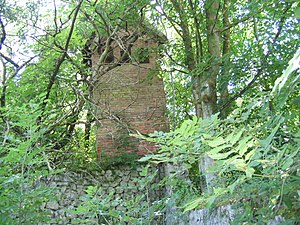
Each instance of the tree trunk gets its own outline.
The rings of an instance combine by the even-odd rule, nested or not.
[[[2,65],[2,71],[1,70],[0,72],[2,72],[2,73],[1,75],[0,73],[0,77],[2,75],[1,79],[2,86],[2,90],[0,98],[0,107],[3,108],[6,106],[6,92],[7,86],[6,82],[7,78],[6,71],[6,66],[2,58],[0,58],[0,62]]]
[[[225,78],[228,77],[228,70],[230,55],[230,29],[227,29],[227,30],[223,32],[223,37],[222,35],[223,41],[222,59],[222,63],[221,74],[219,75],[220,87],[220,94],[219,105],[219,109],[226,103],[228,102],[229,98],[228,84],[228,80]],[[222,10],[223,20],[223,26],[224,28],[230,26],[228,14],[229,2],[228,0],[224,0],[224,5]],[[222,118],[226,118],[230,111],[228,107],[219,112]]]
[[[205,119],[209,119],[213,114],[217,112],[217,91],[216,86],[217,82],[217,78],[220,74],[221,66],[221,57],[222,53],[221,46],[221,39],[219,30],[218,17],[220,5],[218,0],[209,0],[205,1],[205,6],[206,30],[202,32],[207,34],[207,46],[209,58],[210,59],[209,66],[206,70],[196,74],[198,63],[203,63],[203,48],[200,32],[200,26],[196,16],[197,12],[194,7],[193,2],[189,0],[189,5],[192,13],[194,13],[194,27],[196,34],[196,46],[201,49],[194,49],[192,44],[193,40],[193,36],[191,33],[185,13],[186,9],[179,0],[171,0],[173,6],[179,17],[179,21],[178,23],[180,30],[176,28],[175,29],[181,38],[183,43],[187,68],[191,75],[192,89],[193,99],[197,117]],[[234,213],[230,205],[218,208],[212,212],[206,209],[190,211],[189,218],[178,217],[179,212],[174,202],[169,205],[167,212],[166,225],[181,224],[199,225],[220,224],[229,224],[232,220]],[[207,191],[212,192],[216,182],[216,174],[208,170],[214,165],[214,162],[208,155],[204,154],[199,160],[199,170],[205,177],[204,182],[200,184],[202,191],[208,190]],[[167,164],[166,172],[168,174],[177,169]],[[167,189],[167,194],[172,195],[172,188],[170,185]],[[225,51],[229,48],[229,39],[224,45]],[[223,85],[227,88],[227,83]],[[222,22],[228,22],[227,20]]]
[[[205,119],[209,118],[217,111],[217,95],[216,84],[217,78],[220,74],[221,66],[221,56],[222,54],[220,46],[220,36],[218,22],[218,12],[220,8],[219,0],[207,0],[205,3],[205,7],[207,31],[208,51],[211,58],[210,67],[204,73],[200,80],[201,99],[202,111],[202,115],[198,115]],[[230,225],[234,218],[234,211],[230,205],[226,205],[215,209],[212,212],[207,209],[195,210],[190,213],[189,218],[189,225]],[[199,158],[199,169],[205,177],[207,191],[212,192],[216,182],[216,174],[208,170],[214,165],[214,161],[206,154]],[[226,51],[229,46],[229,39],[223,43]],[[222,94],[226,94],[226,90],[225,92]]]
[[[213,212],[208,209],[194,210],[190,212],[189,217],[189,224],[192,225],[230,225],[234,219],[234,211],[232,210],[230,205],[226,205],[215,209]]]
[[[176,202],[176,198],[172,197],[174,193],[173,188],[175,188],[171,185],[166,185],[166,196],[170,196],[166,206],[166,213],[165,224],[168,225],[185,225],[189,224],[189,220],[188,215],[183,213],[182,210],[178,209],[177,206]],[[182,165],[175,165],[168,163],[165,166],[165,175],[166,177],[170,177],[179,170],[182,170]],[[185,178],[188,179],[188,177]]]
[[[220,33],[217,31],[219,30],[218,21],[219,2],[216,0],[206,1],[205,5],[206,15],[207,33],[208,49],[211,59],[210,63],[210,67],[205,71],[204,76],[201,76],[201,84],[200,88],[201,92],[202,111],[202,118],[208,118],[216,112],[217,100],[216,84],[216,80],[220,70],[221,49],[220,46]]]
[[[208,50],[211,59],[210,66],[200,77],[199,90],[200,90],[201,106],[202,111],[196,114],[204,119],[210,118],[216,111],[217,105],[216,84],[216,80],[220,70],[220,60],[221,56],[220,39],[220,34],[218,31],[218,24],[217,22],[219,6],[219,2],[216,0],[206,1],[205,3],[207,31]],[[202,189],[212,191],[212,190],[216,176],[215,173],[208,172],[210,167],[214,165],[214,161],[207,155],[205,153],[199,160],[199,170],[205,177],[205,184],[201,184]]]

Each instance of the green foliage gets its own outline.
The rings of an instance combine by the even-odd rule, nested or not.
[[[64,148],[60,149],[55,152],[49,152],[48,155],[55,163],[56,168],[61,168],[66,170],[75,172],[80,171],[97,171],[101,169],[97,160],[96,144],[95,135],[95,127],[91,128],[92,134],[87,141],[85,138],[85,133],[81,127],[76,128],[72,138],[67,144]]]
[[[115,189],[108,194],[104,194],[107,190],[103,191],[101,187],[95,186],[89,186],[86,190],[86,195],[81,198],[81,203],[77,209],[68,211],[75,214],[84,215],[86,219],[78,220],[73,224],[89,224],[93,223],[102,224],[122,224],[143,225],[149,224],[154,219],[161,217],[162,206],[161,201],[159,201],[152,203],[149,198],[149,191],[158,187],[158,184],[153,183],[154,177],[157,175],[156,172],[149,172],[149,166],[145,166],[143,170],[140,173],[142,179],[136,180],[139,184],[139,188],[142,192],[133,197],[131,195],[127,197],[123,196],[122,197],[115,195]],[[134,189],[138,187],[130,187]]]
[[[139,161],[150,161],[154,163],[166,162],[177,165],[182,165],[176,176],[169,177],[175,181],[181,172],[186,170],[199,176],[204,175],[191,169],[201,155],[207,154],[215,161],[214,166],[208,171],[217,174],[217,181],[212,193],[206,193],[201,190],[193,191],[198,197],[181,204],[185,212],[198,208],[212,208],[224,205],[231,204],[245,214],[235,216],[238,225],[243,222],[266,223],[279,214],[291,223],[295,222],[299,219],[297,214],[299,210],[299,173],[298,169],[300,145],[299,132],[299,108],[296,114],[290,114],[289,110],[282,111],[283,108],[288,108],[291,100],[298,91],[298,84],[300,77],[293,72],[299,68],[299,60],[298,51],[281,77],[277,80],[272,92],[273,100],[277,104],[271,111],[269,107],[269,99],[259,95],[252,99],[250,104],[246,104],[241,101],[237,103],[238,107],[225,119],[219,119],[217,115],[205,120],[196,118],[184,121],[179,128],[169,133],[155,133],[149,138],[144,138],[149,141],[153,141],[161,145],[161,150],[156,154],[146,156]]]
[[[43,187],[40,181],[46,178],[49,174],[56,172],[58,168],[72,170],[98,170],[97,155],[95,148],[95,121],[93,95],[94,79],[91,69],[84,62],[84,55],[83,50],[95,32],[98,38],[116,34],[128,27],[137,27],[140,23],[141,11],[149,1],[114,1],[109,3],[104,1],[91,2],[87,1],[64,1],[52,2],[51,7],[45,3],[47,8],[41,9],[45,2],[32,0],[24,1],[13,1],[1,1],[0,20],[1,61],[0,74],[0,125],[1,133],[0,138],[1,144],[0,161],[1,167],[0,174],[1,222],[8,224],[37,224],[47,219],[47,213],[40,210],[41,204],[50,200],[53,194],[49,188]],[[123,139],[119,139],[124,147],[129,143]],[[120,160],[133,161],[131,156]]]
[[[274,87],[271,94],[276,97],[275,107],[278,109],[282,109],[288,99],[288,98],[299,85],[300,80],[299,78],[300,74],[295,71],[299,70],[300,56],[300,49],[298,49],[293,58],[289,61],[289,65],[288,66],[283,72],[282,76],[278,78],[275,82]],[[298,96],[295,102],[294,100],[294,105],[299,98]],[[290,108],[290,104],[289,107],[289,111],[294,111]],[[295,95],[299,94],[299,92],[297,93],[296,91]],[[299,103],[298,106],[299,108]]]
[[[5,131],[1,138],[0,165],[0,205],[1,211],[0,218],[1,224],[36,224],[40,222],[45,222],[49,220],[48,212],[42,209],[43,204],[53,199],[53,188],[48,187],[43,184],[42,179],[54,172],[51,167],[46,152],[52,147],[44,142],[44,136],[45,130],[41,129],[39,125],[35,122],[40,115],[39,105],[32,103],[4,111],[2,115],[7,121],[6,126],[1,128]],[[14,131],[18,130],[18,136]]]
[[[149,62],[150,52],[149,48],[147,47],[142,47],[144,48],[139,48],[135,49],[132,55],[133,55],[134,60],[138,62],[139,63],[145,63]]]
[[[224,108],[224,104],[233,101],[230,97],[237,96],[241,93],[251,99],[257,93],[253,90],[267,91],[271,90],[274,83],[299,45],[299,30],[298,21],[295,17],[299,4],[295,1],[253,1],[249,2],[241,1],[212,1],[221,4],[215,16],[215,28],[220,38],[220,43],[216,43],[220,48],[221,53],[220,58],[216,62],[211,54],[211,46],[208,42],[207,20],[205,6],[209,1],[157,1],[161,10],[155,5],[151,15],[155,24],[165,31],[169,39],[165,47],[166,56],[162,61],[164,71],[163,75],[165,83],[165,88],[168,100],[171,129],[179,127],[183,120],[188,119],[195,114],[195,104],[203,99],[193,93],[201,87],[193,77],[202,77],[204,81],[210,77],[204,73],[210,70],[213,66],[220,65],[220,69],[216,79],[216,83],[218,102],[218,110],[222,116],[227,114],[235,108],[228,105]],[[175,4],[179,5],[179,9],[175,9]]]
[[[136,153],[132,152],[126,152],[126,150],[122,151],[117,153],[118,154],[111,155],[111,153],[107,153],[104,151],[100,153],[100,159],[98,163],[101,167],[103,169],[107,169],[115,166],[124,165],[129,165],[133,167],[134,167],[137,165],[136,161],[139,157]]]
[[[87,169],[98,169],[93,132],[95,122],[93,97],[94,79],[91,69],[84,63],[83,49],[94,33],[98,38],[112,35],[112,39],[119,40],[115,34],[128,28],[135,28],[142,24],[146,14],[149,23],[165,26],[159,28],[173,34],[164,48],[169,57],[160,59],[165,81],[172,132],[168,133],[157,132],[146,139],[162,145],[158,154],[146,156],[139,161],[166,162],[182,166],[177,172],[164,180],[162,184],[174,186],[174,198],[163,203],[172,205],[173,201],[186,212],[199,207],[213,208],[221,205],[232,204],[243,211],[242,215],[236,218],[235,224],[250,223],[265,223],[276,215],[284,215],[286,223],[296,221],[299,208],[299,172],[297,168],[299,164],[299,51],[286,67],[286,63],[299,45],[299,3],[292,1],[235,1],[228,5],[222,0],[216,16],[216,23],[223,45],[227,40],[231,51],[225,51],[224,45],[219,47],[224,51],[220,59],[216,60],[212,57],[208,44],[205,8],[207,1],[155,1],[116,0],[112,1],[61,1],[55,9],[39,10],[43,1],[0,1],[1,76],[0,117],[0,206],[1,210],[0,221],[4,224],[36,224],[47,221],[47,212],[40,210],[41,206],[53,197],[52,190],[42,185],[40,180],[61,168],[76,170]],[[97,196],[98,188],[87,189],[87,196],[78,212],[89,216],[87,224],[95,219],[102,222],[139,224],[148,223],[156,210],[140,202],[141,198],[121,202],[109,196]],[[229,118],[221,119],[216,115],[209,119],[189,118],[195,114],[195,104],[198,100],[193,98],[193,87],[197,86],[196,78],[201,76],[212,67],[220,64],[220,72],[217,77],[217,95],[222,96],[224,85],[228,88],[229,96],[240,96],[230,110]],[[199,156],[206,154],[215,160],[215,166],[210,170],[218,175],[218,182],[211,194],[200,189],[200,183],[206,174],[202,174],[198,167]],[[135,161],[135,155],[126,155],[116,159],[116,164]],[[128,209],[129,215],[109,207],[119,203]],[[120,153],[130,145],[127,139],[120,137]],[[192,183],[187,183],[176,174],[186,173],[187,169]],[[138,54],[137,61],[143,61],[149,52],[140,50]],[[182,24],[186,25],[188,35],[182,35]],[[190,47],[183,41],[184,37],[190,37]],[[220,110],[222,105],[227,99],[219,99]],[[174,9],[174,2],[180,4],[179,10]],[[228,14],[228,24],[221,20]],[[230,39],[225,36],[226,30],[231,34]],[[195,57],[191,60],[189,56],[192,52]],[[248,92],[240,92],[249,86]],[[147,184],[147,180],[140,184]]]

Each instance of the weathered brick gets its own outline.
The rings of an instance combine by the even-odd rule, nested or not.
[[[158,72],[155,58],[155,54],[151,53],[149,63],[138,64],[126,63],[97,78],[97,84],[94,90],[94,100],[97,104],[97,116],[99,121],[99,125],[97,131],[97,150],[100,155],[104,150],[111,155],[118,154],[119,149],[126,153],[135,153],[139,155],[147,154],[156,150],[155,144],[151,143],[131,137],[129,133],[138,133],[148,134],[158,130],[168,130],[168,124],[166,114],[166,102],[163,84],[163,80],[157,76],[152,75]],[[140,37],[133,46],[132,50],[145,46],[152,48],[158,45],[145,37]],[[119,53],[120,49],[115,46],[114,49],[115,58],[120,57]],[[99,55],[95,54],[92,59],[96,65]]]

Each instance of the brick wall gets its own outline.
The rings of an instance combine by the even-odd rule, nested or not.
[[[127,154],[132,153],[140,155],[155,151],[156,147],[153,143],[146,142],[129,136],[130,133],[135,133],[139,132],[143,134],[148,134],[156,131],[167,130],[168,126],[167,120],[165,112],[166,104],[165,95],[163,87],[163,80],[157,76],[159,71],[155,58],[155,54],[151,52],[151,48],[158,45],[151,40],[144,37],[137,40],[132,47],[130,52],[134,52],[144,46],[150,49],[149,61],[146,63],[140,63],[134,62],[122,64],[105,74],[97,77],[97,80],[94,91],[94,100],[97,106],[96,114],[98,119],[97,138],[97,149],[100,157],[104,155]],[[120,49],[117,47],[113,47],[115,58],[120,57]],[[94,55],[92,63],[96,64],[98,55]]]

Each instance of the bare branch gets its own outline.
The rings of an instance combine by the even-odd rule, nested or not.
[[[182,35],[182,40],[184,45],[186,56],[187,65],[189,70],[192,71],[194,70],[196,66],[195,57],[195,53],[192,47],[192,39],[189,27],[188,26],[188,22],[184,14],[185,14],[185,12],[180,3],[175,0],[171,0],[173,6],[176,11],[179,15],[179,21],[180,19],[179,25],[181,29]]]
[[[55,30],[55,34],[57,34],[59,29],[57,23],[57,9],[56,2],[57,1],[53,0],[54,10],[54,20]]]
[[[233,23],[229,24],[225,27],[224,27],[217,32],[220,32],[221,33],[226,31],[239,24],[240,23],[244,22],[254,17],[250,16],[247,16],[242,19]]]
[[[164,51],[168,58],[176,65],[180,67],[185,68],[185,65],[182,64],[177,61],[179,60],[176,60],[172,57],[173,56],[168,53],[170,52]]]
[[[111,49],[111,43],[113,40],[116,41],[121,48],[125,48],[123,42],[117,34],[120,28],[118,24],[120,23],[116,23],[117,25],[112,30],[109,26],[109,32],[110,32],[106,40],[105,47],[100,56],[97,65],[96,69],[93,72],[93,74],[98,74],[96,75],[101,76],[104,74],[120,65],[120,63],[125,56],[125,54],[123,54],[123,55],[119,61],[120,62],[116,62],[104,67],[103,64],[104,61]],[[125,44],[130,44],[134,43],[137,39],[139,34],[137,33],[139,32],[132,32],[126,41],[127,43]],[[119,22],[123,21],[124,19],[130,12],[137,3],[137,1],[135,1],[131,6],[126,9],[122,16],[122,17],[119,18]]]
[[[111,31],[110,28],[111,27],[108,23],[108,22],[100,11],[99,12],[97,8],[96,7],[95,11],[100,17],[102,21],[106,28],[107,33],[109,36]],[[106,11],[104,10],[103,10],[104,12]]]
[[[6,60],[6,61],[10,63],[11,63],[17,70],[20,66],[10,58],[6,56],[2,53],[0,51],[0,56]]]
[[[6,94],[7,84],[6,84],[8,79],[12,79],[17,75],[19,71],[23,68],[31,61],[39,55],[36,55],[32,57],[28,60],[26,61],[21,65],[20,66],[14,62],[14,61],[9,58],[5,56],[5,59],[0,51],[0,56],[2,56],[1,60],[3,64],[4,65],[3,59],[3,58],[9,62],[16,65],[13,65],[16,67],[14,73],[14,74],[9,77],[7,76],[6,71],[6,67],[4,66],[3,71],[2,91],[1,93],[0,100],[0,105],[1,107],[5,107],[6,103]]]
[[[189,0],[189,5],[193,14],[194,23],[195,27],[196,37],[196,55],[198,63],[202,61],[203,57],[203,45],[201,36],[200,31],[200,24],[197,17],[196,12],[195,6],[194,5],[191,0]]]
[[[184,37],[182,33],[178,28],[179,25],[180,27],[180,24],[179,24],[169,16],[168,15],[162,7],[159,9],[162,11],[160,11],[156,9],[156,10],[159,14],[163,16],[170,22],[172,26],[180,37],[183,39]],[[161,5],[163,3],[155,1],[157,2],[157,5]]]
[[[5,27],[1,18],[0,16],[0,23],[2,34],[0,41],[0,51],[2,48],[2,46],[6,38],[6,34]]]

